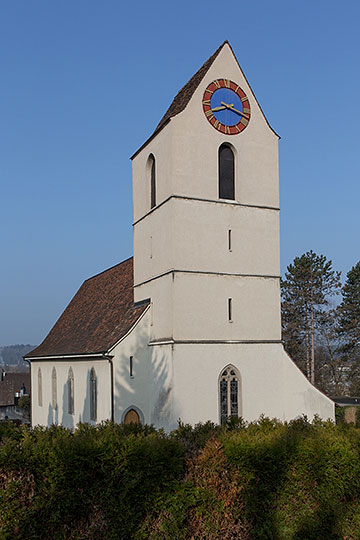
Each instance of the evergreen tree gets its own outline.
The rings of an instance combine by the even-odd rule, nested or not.
[[[306,374],[311,382],[315,384],[315,352],[316,346],[315,339],[316,333],[324,322],[326,312],[329,306],[329,299],[338,293],[341,286],[340,281],[340,272],[333,270],[332,261],[328,261],[324,255],[318,255],[312,251],[310,251],[294,259],[293,263],[288,266],[285,278],[281,283],[282,295],[282,313],[283,337],[285,348]]]
[[[340,322],[340,331],[343,342],[343,353],[347,358],[350,365],[350,371],[349,375],[350,383],[350,391],[352,395],[360,395],[360,261],[348,272],[346,281],[342,290],[343,299],[338,309]]]
[[[358,347],[360,344],[360,261],[348,272],[346,281],[342,290],[343,299],[339,307],[340,317],[340,324],[341,330],[346,339],[347,343],[352,347]]]

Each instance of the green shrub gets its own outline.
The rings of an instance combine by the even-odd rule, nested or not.
[[[1,540],[34,539],[47,540],[67,539],[186,540],[191,538],[205,540],[344,540],[358,540],[360,527],[360,430],[351,425],[326,423],[316,420],[310,424],[305,417],[286,424],[266,418],[250,423],[233,420],[221,427],[208,422],[194,427],[182,424],[169,435],[150,426],[118,425],[108,422],[95,427],[83,423],[73,432],[59,426],[31,429],[6,423],[0,423],[0,536]]]

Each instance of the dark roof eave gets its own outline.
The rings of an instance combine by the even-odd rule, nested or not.
[[[50,359],[48,360],[61,359],[68,359],[72,358],[77,359],[84,357],[88,358],[99,357],[101,358],[110,356],[107,349],[104,351],[89,352],[63,353],[47,355],[31,355],[31,353],[23,357],[24,359],[28,359],[29,361],[34,360],[43,360]]]
[[[157,127],[153,133],[142,145],[130,158],[130,160],[132,160],[144,149],[163,128],[167,125],[168,125],[171,120],[171,117],[170,117],[160,126]]]

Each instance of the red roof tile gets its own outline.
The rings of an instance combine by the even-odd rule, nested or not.
[[[26,358],[62,355],[99,353],[108,351],[117,341],[127,333],[148,306],[144,305],[134,307],[133,284],[133,257],[85,281],[45,339],[38,347],[26,355]]]
[[[184,110],[199,85],[203,79],[223,47],[229,41],[225,40],[221,45],[208,59],[201,67],[181,89],[174,98],[170,106],[160,121],[152,135],[150,137],[135,153],[131,158],[132,160],[141,150],[168,122],[172,118]]]
[[[183,111],[189,102],[192,96],[204,77],[218,55],[223,47],[228,42],[224,41],[221,45],[181,89],[174,98],[170,106],[156,128],[156,131],[160,130],[167,121],[167,120]]]

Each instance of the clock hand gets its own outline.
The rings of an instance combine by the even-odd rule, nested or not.
[[[227,108],[226,106],[220,106],[218,107],[213,108],[211,109],[214,113],[214,111],[218,111],[223,110]]]
[[[221,104],[225,106],[227,108],[231,108],[235,105],[231,104],[228,104],[222,101],[221,100]]]
[[[249,117],[250,116],[246,114],[236,109],[235,109],[233,104],[227,104],[223,102],[221,102],[225,107],[242,116],[247,119],[251,118]]]
[[[250,115],[245,114],[242,112],[238,110],[233,107],[231,107],[231,110],[242,116],[247,119],[251,118],[248,116]]]

